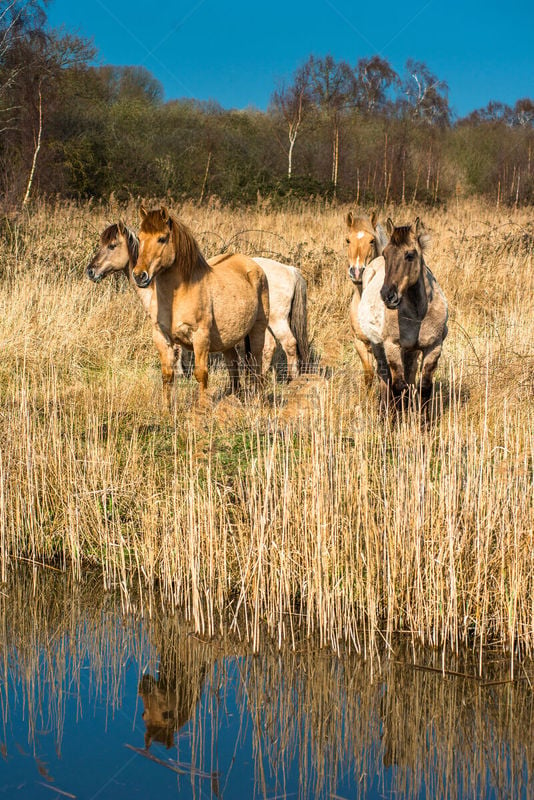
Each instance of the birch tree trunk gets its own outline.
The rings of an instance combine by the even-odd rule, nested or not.
[[[38,155],[41,147],[42,123],[42,96],[41,89],[39,89],[39,123],[36,144],[33,156],[31,168],[26,191],[22,204],[24,208],[29,201]]]

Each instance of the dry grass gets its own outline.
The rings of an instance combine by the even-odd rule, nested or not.
[[[425,428],[414,414],[392,425],[378,415],[376,395],[365,393],[346,318],[352,290],[346,278],[343,209],[308,205],[282,213],[265,206],[246,212],[188,206],[176,210],[194,229],[208,254],[216,253],[223,239],[248,252],[275,255],[299,264],[309,281],[310,329],[326,374],[304,377],[289,387],[271,382],[264,402],[241,404],[222,397],[227,375],[212,371],[213,413],[200,415],[194,409],[195,386],[184,378],[177,383],[174,416],[161,413],[159,367],[144,314],[124,280],[91,285],[82,273],[102,227],[120,216],[117,207],[41,206],[3,229],[0,265],[0,394],[0,548],[2,579],[16,559],[54,560],[79,577],[87,561],[100,565],[105,586],[120,585],[126,599],[131,586],[139,584],[147,605],[157,600],[183,608],[198,631],[207,634],[234,626],[258,648],[264,630],[279,643],[301,630],[318,634],[321,644],[373,652],[378,641],[405,630],[416,641],[457,650],[464,643],[476,649],[481,660],[485,644],[497,644],[512,657],[532,654],[534,643],[533,423],[534,357],[533,227],[528,210],[503,210],[467,202],[449,210],[387,209],[399,223],[421,213],[434,238],[429,260],[451,303],[451,325],[437,375],[435,421]],[[134,207],[120,212],[131,225],[138,219]]]

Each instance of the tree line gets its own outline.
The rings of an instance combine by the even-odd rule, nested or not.
[[[438,203],[459,195],[478,194],[509,205],[534,201],[532,153],[534,140],[534,100],[521,98],[512,107],[495,101],[461,119],[452,117],[447,84],[421,62],[409,59],[401,76],[380,56],[359,59],[354,66],[343,60],[313,55],[274,89],[268,109],[223,109],[219,104],[186,99],[164,102],[162,85],[143,67],[92,66],[96,53],[88,40],[47,27],[46,0],[0,0],[0,189],[5,207],[19,207],[37,195],[70,198],[128,198],[134,196],[205,200],[212,196],[229,203],[250,203],[267,196],[282,202],[288,198],[319,196],[364,203],[417,202]]]

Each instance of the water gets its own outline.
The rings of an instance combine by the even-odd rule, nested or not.
[[[493,683],[509,677],[500,660],[488,653],[485,680],[447,675],[409,665],[414,654],[400,645],[393,658],[372,665],[353,655],[339,659],[303,640],[294,651],[269,648],[256,657],[238,638],[207,642],[193,635],[185,621],[153,613],[152,619],[122,612],[119,598],[101,593],[98,577],[76,586],[60,574],[41,570],[34,574],[17,573],[3,590],[0,605],[0,700],[2,717],[0,775],[0,798],[62,800],[66,797],[106,800],[128,798],[369,798],[532,798],[534,761],[532,672],[521,669],[516,682]],[[448,665],[475,675],[474,666],[466,660]],[[427,654],[427,665],[437,663]]]

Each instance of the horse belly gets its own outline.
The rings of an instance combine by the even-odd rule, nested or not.
[[[258,315],[258,300],[255,292],[251,289],[250,296],[239,294],[228,294],[223,298],[213,298],[213,323],[210,330],[210,351],[215,352],[220,352],[237,345],[251,329]]]

